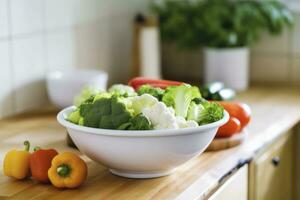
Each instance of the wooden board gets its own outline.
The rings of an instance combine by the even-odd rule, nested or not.
[[[216,151],[231,148],[241,144],[246,140],[248,133],[248,132],[245,128],[242,132],[235,134],[230,137],[226,138],[214,138],[213,140],[206,150],[207,151]]]
[[[80,188],[72,190],[63,190],[57,189],[50,185],[39,184],[33,180],[29,179],[24,181],[15,181],[2,175],[2,165],[0,164],[0,199],[33,199],[38,200],[55,199],[59,200],[64,199],[80,200],[85,199],[110,199],[108,200],[120,199],[124,200],[129,199],[162,199],[166,200],[173,199],[181,200],[192,199],[202,199],[207,197],[207,195],[217,187],[221,178],[235,167],[241,159],[246,159],[253,156],[257,150],[268,145],[277,138],[293,127],[300,119],[300,90],[295,89],[277,88],[255,88],[239,95],[239,99],[251,105],[253,112],[253,118],[249,126],[249,137],[243,144],[223,151],[206,152],[178,168],[176,173],[170,176],[155,179],[143,180],[126,179],[112,175],[106,168],[100,164],[94,162],[76,150],[67,146],[65,140],[66,134],[65,129],[58,124],[54,112],[30,115],[23,115],[0,121],[0,162],[1,164],[5,154],[9,149],[22,148],[22,141],[26,140],[30,140],[33,145],[38,145],[45,148],[49,147],[57,149],[59,152],[68,151],[72,151],[78,154],[87,162],[89,174],[87,180]]]

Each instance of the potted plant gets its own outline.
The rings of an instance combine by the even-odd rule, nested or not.
[[[247,88],[249,80],[249,46],[258,39],[262,32],[267,31],[274,35],[280,34],[286,26],[289,27],[293,25],[293,18],[290,11],[281,2],[275,1],[258,1],[246,0],[242,1],[224,0],[184,0],[180,1],[168,0],[164,0],[152,5],[154,12],[159,15],[162,39],[169,42],[175,42],[179,48],[190,49],[204,47],[204,82],[221,81],[229,86],[238,90],[243,90]]]

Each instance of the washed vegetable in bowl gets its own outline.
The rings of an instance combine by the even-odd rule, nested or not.
[[[162,99],[162,98],[164,95],[165,90],[162,89],[158,87],[151,87],[153,86],[146,84],[148,85],[142,85],[137,91],[138,95],[147,94],[149,94],[153,96],[159,100],[160,102]]]
[[[118,84],[114,85],[106,91],[100,92],[96,94],[92,94],[88,97],[80,104],[76,105],[76,109],[67,117],[67,120],[76,124],[89,127],[105,129],[131,130],[174,129],[194,127],[215,122],[223,118],[223,107],[218,104],[213,102],[209,102],[202,98],[198,87],[180,82],[173,81],[159,80],[138,77],[129,81],[129,85]]]
[[[58,113],[57,119],[60,124],[65,127],[79,150],[95,161],[109,168],[110,172],[116,175],[131,178],[154,178],[168,175],[174,172],[176,168],[194,157],[200,155],[214,138],[218,129],[228,121],[229,115],[222,106],[215,102],[209,102],[202,97],[199,88],[185,83],[179,82],[161,80],[157,80],[139,77],[130,81],[128,85],[114,85],[106,91],[101,92],[92,95],[78,106],[71,106]]]

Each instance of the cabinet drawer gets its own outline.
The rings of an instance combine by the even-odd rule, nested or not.
[[[250,200],[281,200],[283,199],[288,200],[292,199],[292,195],[293,167],[293,147],[292,134],[288,133],[283,136],[266,150],[261,154],[256,157],[250,164],[250,173],[249,194]]]
[[[210,200],[246,200],[248,195],[247,196],[248,184],[248,166],[246,165],[241,168],[224,183],[209,199]]]

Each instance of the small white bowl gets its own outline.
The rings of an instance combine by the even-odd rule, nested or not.
[[[121,176],[131,178],[150,178],[159,177],[171,174],[179,166],[192,158],[201,154],[211,142],[215,135],[219,127],[226,123],[229,118],[228,112],[224,111],[224,117],[220,120],[216,122],[194,128],[156,130],[140,131],[133,131],[115,130],[91,128],[77,125],[66,120],[67,115],[74,110],[74,107],[68,107],[60,112],[57,117],[59,123],[65,127],[76,145],[82,153],[86,154],[89,158],[108,167],[112,173]]]
[[[73,100],[76,95],[80,94],[81,90],[86,86],[90,86],[98,90],[105,90],[107,85],[108,76],[105,72],[98,70],[87,70],[71,69],[73,70],[58,71],[50,72],[47,76],[47,87],[48,95],[52,103],[56,105],[57,107],[62,108],[73,105]]]

